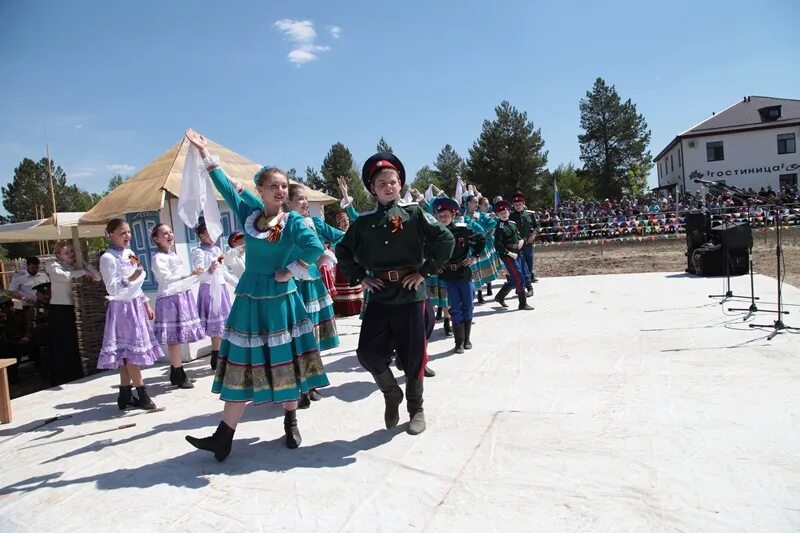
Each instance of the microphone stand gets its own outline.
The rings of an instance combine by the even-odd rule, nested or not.
[[[734,295],[730,285],[730,257],[726,239],[722,236],[722,250],[724,269],[725,281],[724,285],[725,289],[725,294],[715,295],[708,295],[709,298],[723,298],[719,305],[723,305],[727,300],[733,298],[748,298],[745,296],[738,296]],[[725,184],[717,182],[712,183],[708,182],[709,190],[713,187],[729,192],[734,196],[745,199],[745,205],[749,196],[746,192]],[[727,220],[723,220],[722,225],[727,229]],[[703,183],[704,180],[695,180],[696,183]],[[751,299],[758,299],[751,294]]]
[[[750,328],[757,328],[762,327],[773,328],[772,332],[766,339],[771,340],[780,333],[786,330],[800,330],[800,328],[787,326],[781,319],[783,314],[787,314],[790,312],[782,310],[782,288],[781,265],[783,258],[781,235],[780,212],[776,212],[775,218],[776,236],[776,259],[777,281],[777,318],[772,325],[762,324],[750,324]]]

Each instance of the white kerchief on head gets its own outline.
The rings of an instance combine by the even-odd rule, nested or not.
[[[178,204],[178,211],[181,219],[189,228],[195,228],[202,212],[210,238],[215,242],[222,233],[221,214],[213,191],[213,187],[204,164],[196,147],[190,144],[185,162]]]

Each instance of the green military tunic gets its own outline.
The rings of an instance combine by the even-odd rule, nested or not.
[[[452,222],[447,228],[453,236],[455,241],[453,251],[449,260],[440,274],[439,278],[445,281],[472,281],[472,269],[468,266],[461,266],[461,262],[470,256],[477,258],[484,250],[486,243],[486,239],[483,234],[473,229],[468,223],[462,222]]]
[[[402,269],[415,269],[426,277],[436,273],[450,257],[454,244],[453,235],[442,225],[426,215],[418,205],[394,201],[386,205],[379,204],[375,209],[362,213],[352,224],[335,249],[340,268],[349,279],[351,285],[359,284],[366,276],[379,272]],[[404,304],[426,300],[425,284],[421,283],[416,291],[406,290],[399,282],[384,282],[385,286],[382,290],[370,293],[369,301],[386,304]]]
[[[511,208],[509,216],[509,220],[513,221],[516,225],[518,233],[525,242],[525,246],[531,246],[533,245],[527,242],[528,237],[539,229],[539,224],[534,212],[527,210],[523,210],[521,213]]]
[[[521,238],[516,226],[515,222],[510,220],[506,221],[498,220],[494,235],[495,239],[495,246],[498,254],[501,259],[505,258],[509,252],[515,253],[519,253],[517,245]]]

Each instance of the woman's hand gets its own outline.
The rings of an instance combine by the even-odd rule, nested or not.
[[[362,288],[374,292],[378,292],[385,287],[383,280],[373,277],[368,276],[363,279],[361,283]]]
[[[190,273],[190,275],[198,276],[204,273],[204,268],[200,267],[199,267]]]
[[[201,157],[205,158],[208,156],[207,141],[205,137],[201,134],[191,129],[187,129],[185,132],[185,136],[190,143],[197,148],[200,153]]]
[[[132,282],[139,278],[143,273],[143,269],[139,266],[128,279],[129,282]]]
[[[210,265],[208,270],[210,274],[213,274],[220,265],[221,264],[217,261],[212,261],[211,265]]]
[[[275,271],[274,275],[274,279],[279,282],[285,282],[289,281],[292,277],[292,272],[285,268],[280,268]]]
[[[145,303],[146,313],[147,311],[148,320],[153,321],[155,317],[155,314],[152,308],[149,303]]]
[[[348,186],[345,176],[338,176],[337,180],[340,190],[342,197],[342,199],[346,201],[348,197]]]

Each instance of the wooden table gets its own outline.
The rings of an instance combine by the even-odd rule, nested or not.
[[[10,423],[12,420],[12,416],[9,385],[8,381],[7,368],[17,362],[17,360],[13,358],[9,358],[5,359],[0,359],[0,423]]]

